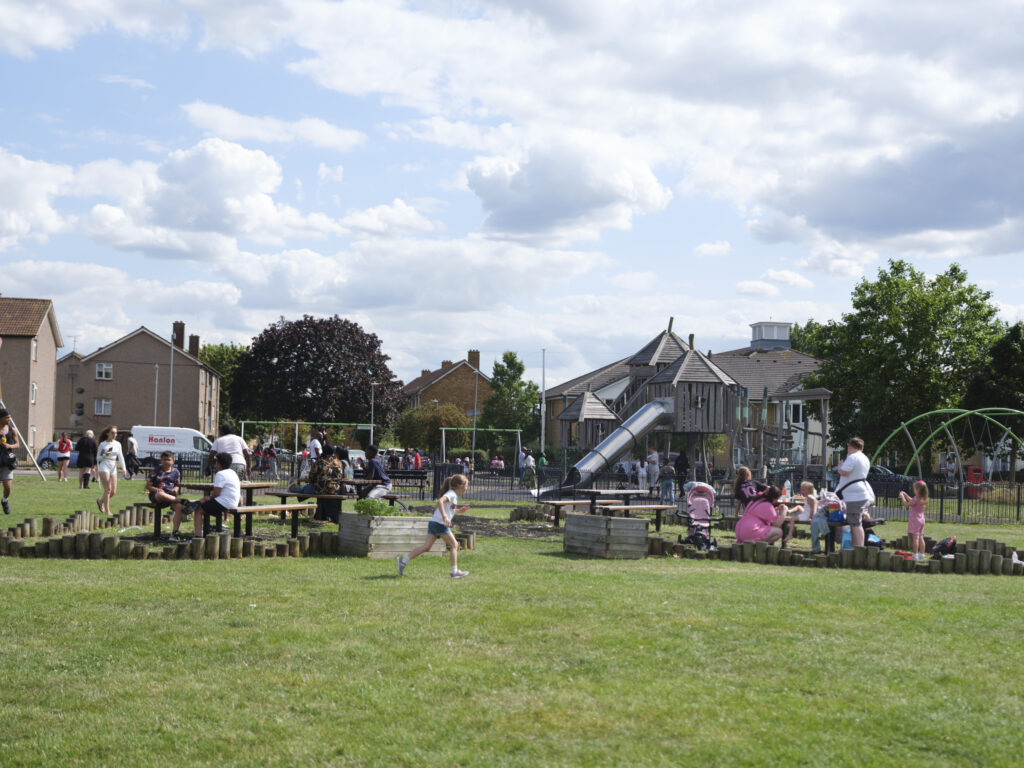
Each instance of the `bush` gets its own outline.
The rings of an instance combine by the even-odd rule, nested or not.
[[[357,514],[378,517],[402,516],[405,514],[413,514],[404,512],[401,507],[392,507],[386,502],[379,499],[367,498],[356,500],[354,507]]]

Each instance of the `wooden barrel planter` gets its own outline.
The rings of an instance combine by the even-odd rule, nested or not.
[[[647,521],[643,519],[606,517],[598,515],[578,514],[571,513],[566,516],[563,543],[563,552],[571,554],[579,554],[595,557],[621,559],[642,559],[648,554]]]
[[[340,518],[338,540],[340,554],[376,558],[387,558],[405,554],[425,541],[430,517],[399,516],[395,517],[363,515],[352,513],[341,513]],[[427,554],[444,554],[447,548],[441,539],[437,539]]]

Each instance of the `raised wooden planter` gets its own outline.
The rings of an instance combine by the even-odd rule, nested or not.
[[[647,556],[648,550],[647,520],[634,518],[619,518],[585,514],[571,513],[566,515],[563,544],[564,553],[587,555],[594,557],[624,559],[641,559]]]
[[[429,517],[377,517],[352,513],[341,513],[338,537],[340,554],[378,558],[396,557],[407,553],[424,542],[427,532]],[[437,539],[427,554],[444,554],[447,548],[441,539]]]

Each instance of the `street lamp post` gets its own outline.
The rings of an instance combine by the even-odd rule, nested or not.
[[[370,382],[371,390],[371,409],[370,432],[370,444],[375,445],[374,436],[374,402],[375,388],[378,384],[378,382]]]

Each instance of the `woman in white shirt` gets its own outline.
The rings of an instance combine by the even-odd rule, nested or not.
[[[123,473],[127,480],[127,468],[121,445],[117,440],[117,426],[109,426],[100,433],[100,442],[97,453],[97,469],[103,492],[102,498],[96,500],[100,514],[110,515],[109,499],[116,493],[117,483],[117,466],[119,462]]]

